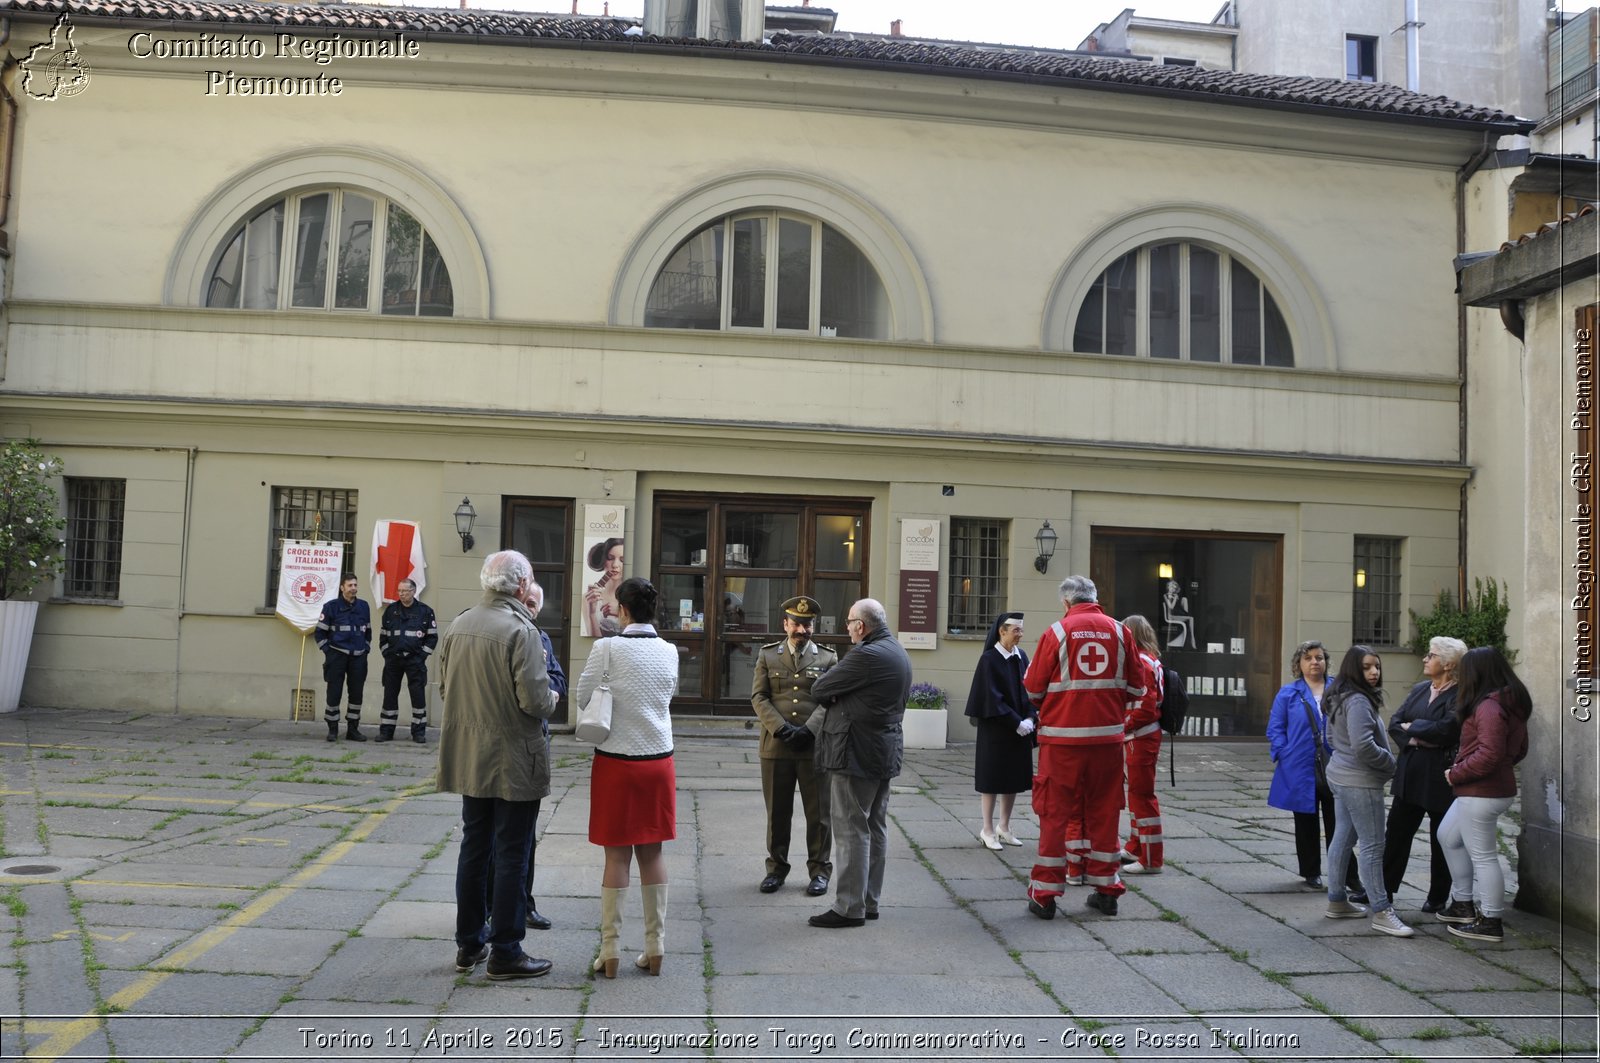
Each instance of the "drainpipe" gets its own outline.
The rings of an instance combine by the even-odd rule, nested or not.
[[[1457,313],[1458,347],[1458,461],[1467,463],[1468,443],[1468,380],[1467,308],[1458,301]],[[1465,254],[1467,241],[1466,194],[1468,182],[1496,150],[1493,134],[1485,132],[1483,147],[1458,171],[1455,191],[1457,255]],[[1458,575],[1457,602],[1464,602],[1466,598],[1468,542],[1468,497],[1470,478],[1461,485],[1458,512]],[[1408,0],[1408,13],[1414,14],[1415,0]]]
[[[1418,0],[1406,0],[1406,35],[1407,89],[1412,92],[1420,92],[1420,71],[1419,30],[1422,24],[1418,20]]]
[[[184,619],[187,609],[187,593],[188,571],[192,538],[192,523],[196,468],[198,448],[192,445],[186,448],[186,462],[178,580],[178,602],[176,632],[173,715],[181,714],[181,693]]]

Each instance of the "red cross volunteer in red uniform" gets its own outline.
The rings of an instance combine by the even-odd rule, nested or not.
[[[1123,743],[1128,709],[1143,696],[1149,676],[1131,632],[1101,610],[1094,582],[1076,574],[1063,581],[1059,589],[1067,613],[1044,633],[1024,679],[1025,690],[1039,712],[1039,773],[1035,779],[1032,800],[1041,825],[1038,855],[1028,887],[1029,911],[1043,920],[1053,918],[1065,884],[1068,847],[1085,850],[1085,882],[1094,888],[1087,905],[1109,916],[1117,913],[1117,899],[1125,890],[1119,875],[1119,820],[1123,802]],[[1068,839],[1069,821],[1081,821],[1086,839]]]

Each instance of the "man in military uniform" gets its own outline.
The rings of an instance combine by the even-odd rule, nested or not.
[[[806,822],[807,863],[810,880],[805,893],[814,897],[826,893],[832,873],[829,795],[825,774],[814,765],[812,751],[814,736],[805,723],[819,708],[810,691],[814,681],[838,662],[834,651],[810,641],[813,623],[821,608],[816,599],[801,595],[783,602],[785,639],[762,646],[755,668],[751,700],[762,725],[759,753],[767,818],[767,874],[758,888],[765,894],[780,889],[790,869],[788,858],[795,788],[799,789]]]
[[[382,676],[383,695],[378,742],[392,741],[398,720],[398,698],[402,675],[407,681],[412,708],[411,737],[415,743],[424,744],[426,740],[427,705],[426,696],[427,662],[437,645],[438,635],[435,615],[432,609],[415,598],[416,584],[408,578],[398,582],[398,600],[388,605],[381,618],[379,645],[384,661]]]
[[[348,687],[348,701],[345,713],[348,740],[362,742],[367,740],[359,729],[364,687],[367,676],[371,636],[370,610],[366,602],[358,598],[358,578],[353,574],[342,575],[339,596],[324,603],[316,628],[316,644],[324,655],[324,679],[327,685],[327,705],[324,716],[328,728],[327,741],[337,740],[341,696]]]

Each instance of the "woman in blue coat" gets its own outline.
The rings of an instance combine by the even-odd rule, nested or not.
[[[1317,799],[1315,772],[1316,744],[1322,743],[1324,762],[1331,754],[1321,704],[1326,685],[1328,656],[1321,641],[1309,640],[1297,646],[1289,664],[1295,680],[1280,689],[1273,702],[1266,731],[1275,768],[1268,798],[1269,806],[1290,811],[1294,814],[1296,852],[1305,889],[1322,891],[1322,856],[1326,839],[1331,839],[1335,826],[1333,799]],[[1365,903],[1353,862],[1346,879],[1349,892]],[[1317,823],[1319,811],[1324,833],[1319,836]]]

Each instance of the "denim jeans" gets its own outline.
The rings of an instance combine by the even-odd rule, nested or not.
[[[462,796],[463,833],[456,876],[457,925],[455,939],[459,947],[475,947],[485,941],[485,920],[490,925],[486,940],[494,952],[505,957],[519,955],[526,930],[524,884],[533,825],[535,803]]]
[[[1451,873],[1451,900],[1475,901],[1484,917],[1499,917],[1503,909],[1504,893],[1504,877],[1500,865],[1496,830],[1498,818],[1513,802],[1513,797],[1495,798],[1458,796],[1445,815],[1439,829],[1439,841]]]
[[[1384,884],[1382,866],[1385,831],[1384,790],[1380,787],[1347,786],[1329,781],[1335,797],[1335,829],[1329,850],[1328,895],[1330,902],[1347,900],[1347,892],[1344,885],[1348,864],[1354,848],[1361,883],[1368,896],[1370,911],[1375,914],[1393,906]]]

